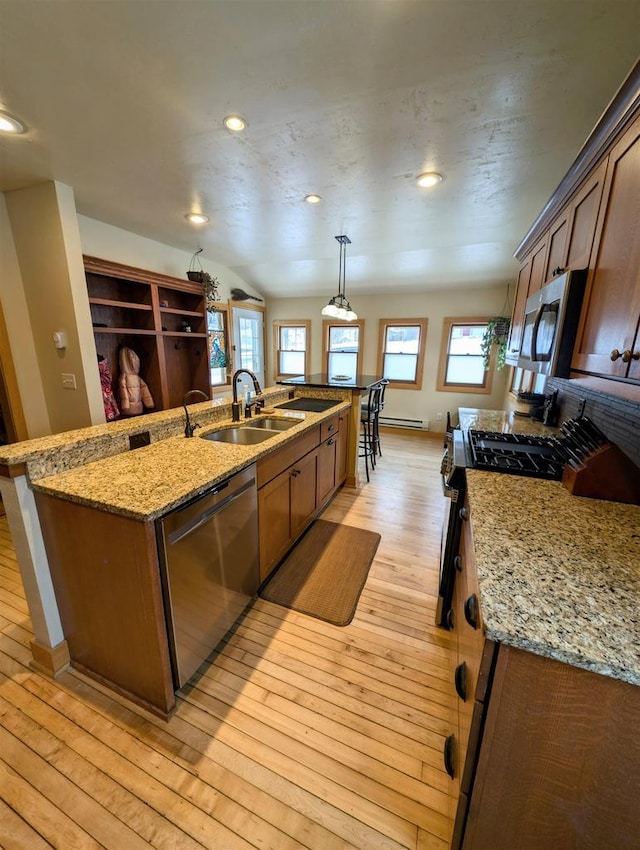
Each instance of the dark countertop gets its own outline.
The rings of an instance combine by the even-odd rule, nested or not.
[[[292,378],[282,379],[276,382],[277,384],[295,386],[301,386],[327,388],[341,388],[346,389],[367,390],[372,385],[381,380],[381,376],[359,374],[351,377],[347,380],[336,380],[325,373],[316,373],[318,374],[296,376]]]

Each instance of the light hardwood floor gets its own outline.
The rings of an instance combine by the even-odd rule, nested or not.
[[[175,716],[166,724],[71,671],[52,682],[29,668],[31,625],[5,516],[0,518],[0,845],[7,850],[44,848],[185,849],[340,850],[443,850],[449,846],[456,797],[442,763],[443,741],[455,724],[456,703],[448,672],[449,634],[433,626],[443,503],[439,480],[440,438],[386,431],[383,435],[383,458],[360,491],[341,491],[322,517],[377,531],[383,536],[352,624],[341,629],[258,599],[193,685],[182,692]]]

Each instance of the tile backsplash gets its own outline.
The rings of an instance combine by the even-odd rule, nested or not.
[[[584,400],[584,413],[605,433],[609,440],[618,446],[636,466],[640,467],[640,403],[624,399],[579,385],[569,379],[548,378],[545,387],[547,394],[557,388],[560,407],[560,422],[578,416]]]

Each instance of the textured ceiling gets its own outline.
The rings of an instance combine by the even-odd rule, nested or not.
[[[406,291],[507,282],[514,279],[513,251],[570,165],[594,125],[639,55],[639,0],[552,0],[548,2],[431,0],[233,0],[225,2],[133,0],[0,2],[0,106],[19,116],[29,127],[26,136],[0,139],[0,186],[5,192],[53,178],[74,187],[78,212],[189,251],[202,244],[205,256],[227,265],[267,296],[332,294],[337,284],[338,246],[333,237],[344,232],[353,240],[347,255],[347,292]],[[418,190],[414,178],[425,169],[442,172],[446,180],[433,190]],[[222,127],[222,117],[236,111],[247,117],[245,133],[233,136]],[[212,220],[197,231],[183,215],[200,207]],[[323,202],[312,207],[301,200],[308,191],[321,194]]]

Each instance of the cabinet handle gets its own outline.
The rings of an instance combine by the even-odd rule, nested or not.
[[[459,510],[459,515],[460,519],[464,520],[468,520],[469,518],[469,509],[466,507],[464,507]]]
[[[449,609],[446,615],[445,620],[445,624],[447,629],[452,630],[454,626],[454,618],[453,609]]]
[[[297,477],[299,473],[299,470],[292,470],[291,472],[291,476],[293,477]]]
[[[632,360],[640,360],[640,351],[634,352],[632,350],[626,349],[622,354],[622,359],[624,363],[628,363]]]
[[[478,629],[478,603],[476,594],[472,594],[465,600],[464,607],[464,613],[467,623],[474,629]]]
[[[452,734],[447,737],[445,741],[443,754],[444,758],[444,766],[447,773],[452,779],[455,778],[455,734]]]
[[[459,554],[455,556],[453,561],[455,569],[459,572],[461,572],[463,567],[463,564],[461,556]]]
[[[559,266],[552,270],[551,275],[554,277],[563,273],[566,270],[562,267]]]
[[[454,681],[456,692],[460,699],[464,702],[466,702],[467,694],[467,669],[466,664],[464,661],[458,665],[455,670]]]
[[[618,359],[622,356],[621,352],[616,348],[617,349],[613,349],[610,355],[610,359],[615,362]]]
[[[331,438],[327,441],[327,445],[333,445],[335,442],[336,441],[332,438]]]
[[[335,424],[331,424],[327,427],[327,431],[330,432],[334,430],[335,428]]]

